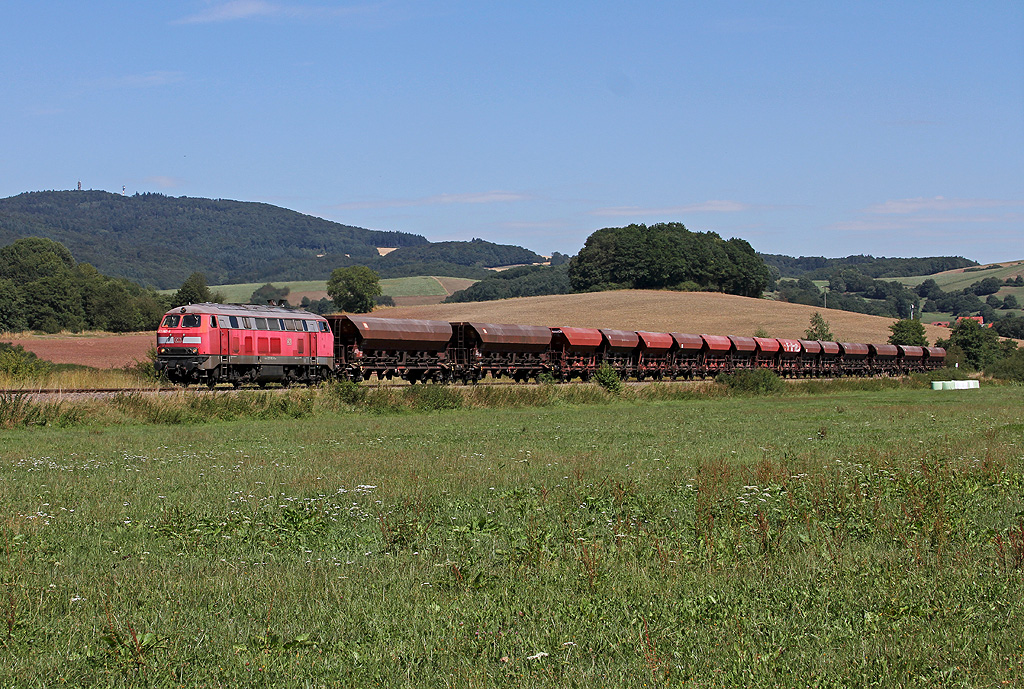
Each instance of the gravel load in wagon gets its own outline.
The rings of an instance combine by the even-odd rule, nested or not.
[[[390,319],[344,315],[328,317],[331,329],[343,339],[355,339],[363,349],[373,349],[419,351],[441,351],[446,349],[452,337],[452,328],[450,323],[441,321]]]

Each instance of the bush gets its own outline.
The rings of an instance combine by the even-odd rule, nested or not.
[[[163,372],[158,372],[155,365],[157,354],[155,347],[150,347],[146,354],[146,359],[141,361],[137,360],[122,367],[122,370],[129,375],[133,375],[145,381],[154,382],[169,383],[168,379],[164,376]]]
[[[444,385],[424,385],[409,389],[407,394],[412,399],[414,408],[419,410],[430,411],[452,409],[459,409],[463,403],[463,396],[459,391]]]
[[[352,381],[348,380],[338,380],[326,384],[324,388],[329,398],[348,405],[356,406],[361,404],[365,401],[367,394],[367,389]]]
[[[48,362],[41,360],[33,353],[24,349],[23,346],[10,343],[0,343],[0,374],[10,376],[14,378],[25,378],[45,372],[48,368]]]
[[[986,372],[996,378],[1019,382],[1024,382],[1024,350],[1019,350],[990,367]]]
[[[609,364],[605,363],[596,370],[593,378],[596,383],[611,393],[617,395],[621,393],[623,389],[623,383],[617,371]]]
[[[719,374],[715,380],[725,385],[734,392],[743,394],[764,395],[779,394],[787,388],[784,382],[776,373],[767,369],[756,369],[739,371],[731,374]]]

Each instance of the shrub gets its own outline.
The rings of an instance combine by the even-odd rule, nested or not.
[[[326,384],[324,388],[327,394],[330,399],[350,405],[357,406],[361,404],[365,401],[367,394],[367,389],[352,381],[348,380],[338,380]]]
[[[461,408],[463,401],[463,396],[459,391],[444,385],[424,385],[409,389],[407,394],[412,400],[415,409],[429,411]]]
[[[605,363],[596,370],[593,378],[596,383],[611,393],[617,395],[621,393],[623,388],[623,383],[617,371],[609,364]]]
[[[158,355],[154,346],[147,351],[145,360],[137,360],[122,367],[122,370],[129,375],[133,375],[145,381],[167,383],[169,382],[162,372],[157,372],[155,364]]]
[[[743,394],[764,395],[779,394],[787,388],[784,382],[776,373],[767,369],[755,369],[738,371],[731,374],[719,374],[715,380],[725,385],[734,392]]]
[[[1024,382],[1024,350],[1019,350],[1010,355],[992,366],[985,371],[996,378],[1019,382]]]
[[[25,378],[45,372],[48,367],[48,362],[41,360],[33,353],[24,349],[22,345],[14,345],[10,343],[0,343],[0,373],[15,378]]]

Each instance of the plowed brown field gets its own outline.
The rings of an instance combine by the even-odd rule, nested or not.
[[[148,350],[156,345],[156,332],[148,333],[113,334],[104,333],[92,334],[63,335],[0,336],[0,340],[23,346],[25,350],[31,351],[41,358],[56,363],[69,363],[89,366],[102,369],[119,368],[132,363],[145,360]]]
[[[574,295],[558,295],[461,304],[437,304],[378,309],[373,315],[381,317],[585,327],[750,336],[761,327],[774,337],[802,338],[812,314],[818,310],[829,323],[837,340],[858,342],[886,342],[893,319],[777,302],[712,293],[687,293],[656,291],[615,291]],[[0,337],[4,341],[11,341],[47,360],[59,363],[75,363],[101,368],[116,368],[144,359],[149,348],[155,346],[155,333],[136,333],[123,335],[103,334]],[[929,341],[950,335],[948,329],[925,325]]]

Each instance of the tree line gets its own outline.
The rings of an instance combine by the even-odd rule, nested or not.
[[[812,280],[828,279],[832,274],[845,269],[853,269],[865,276],[878,279],[924,275],[930,275],[949,270],[979,266],[976,261],[957,256],[898,258],[874,257],[870,255],[853,255],[841,258],[811,257],[796,257],[772,254],[759,254],[777,277],[789,277],[793,278],[806,277]]]
[[[76,262],[70,251],[59,243],[49,239],[34,237],[18,240],[0,249],[0,331],[14,332],[26,330],[37,330],[49,333],[64,331],[100,330],[120,332],[154,329],[170,304],[167,297],[128,280],[104,275],[90,264]]]

